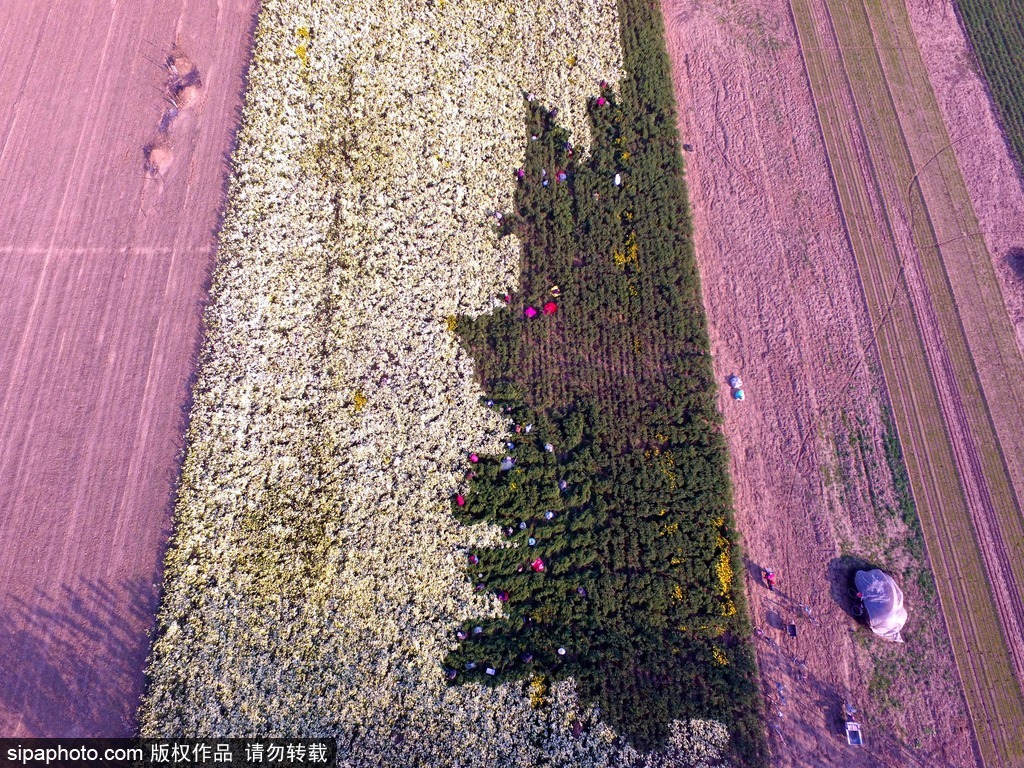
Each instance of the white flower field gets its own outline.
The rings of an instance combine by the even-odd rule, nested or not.
[[[525,153],[525,94],[556,108],[580,148],[588,144],[586,99],[620,78],[622,58],[616,0],[403,0],[391,3],[266,0],[260,17],[215,275],[165,578],[165,593],[141,716],[143,736],[251,734],[337,737],[341,766],[524,766],[697,765],[719,758],[729,739],[725,727],[710,720],[679,724],[667,752],[640,757],[577,701],[571,682],[554,685],[538,707],[521,680],[494,687],[448,686],[441,667],[461,622],[503,610],[497,599],[475,593],[465,571],[467,548],[500,541],[495,527],[459,525],[451,513],[451,497],[461,486],[468,451],[497,452],[508,425],[483,405],[472,362],[456,341],[450,317],[485,313],[517,283],[520,255],[516,238],[499,239],[495,213],[512,208],[516,171]]]

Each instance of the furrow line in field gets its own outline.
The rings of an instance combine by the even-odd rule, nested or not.
[[[844,66],[853,73],[853,99],[867,103],[868,126],[875,128],[871,154],[877,158],[876,174],[900,226],[897,244],[907,255],[909,288],[935,378],[941,404],[985,560],[1008,647],[1016,667],[1018,681],[1024,679],[1024,619],[1022,562],[1016,567],[1008,552],[1009,543],[1023,539],[1019,509],[987,397],[993,392],[1004,399],[1001,384],[990,376],[985,387],[976,360],[1003,362],[1008,369],[1020,363],[1010,328],[993,330],[1000,320],[990,312],[981,313],[989,322],[988,333],[968,334],[967,321],[958,304],[948,265],[963,260],[960,252],[979,244],[981,253],[968,254],[969,274],[992,272],[990,258],[982,243],[961,240],[936,251],[935,257],[925,258],[938,238],[935,221],[956,208],[949,195],[959,187],[962,210],[972,208],[955,163],[950,175],[926,201],[925,187],[915,172],[910,140],[919,144],[932,135],[940,146],[949,144],[921,64],[919,78],[913,78],[904,63],[916,47],[904,15],[905,34],[911,37],[910,44],[898,44],[893,18],[884,14],[891,5],[830,3],[832,17],[840,19],[840,48],[872,49],[876,55],[846,60]],[[988,350],[990,337],[1009,336],[1011,349]],[[993,291],[972,293],[972,304],[984,306]],[[918,184],[907,184],[906,193],[897,180],[918,178]],[[962,294],[973,278],[956,280]],[[931,124],[919,116],[930,111],[937,113]],[[909,99],[906,94],[920,95],[926,90],[925,99]],[[897,107],[897,98],[915,103]],[[997,311],[1006,322],[1005,308],[1000,304]],[[999,298],[993,275],[991,287]],[[882,55],[900,60],[884,62]],[[909,134],[904,128],[904,120],[911,125]]]
[[[1011,600],[1019,624],[1018,631],[1009,633],[1014,642],[1024,645],[1024,522],[1020,506],[1024,469],[1021,465],[1024,415],[1015,384],[1024,379],[1024,364],[993,267],[992,258],[982,238],[968,236],[981,229],[965,184],[931,89],[927,87],[927,75],[903,3],[889,3],[882,6],[865,5],[878,45],[889,94],[900,120],[906,161],[903,171],[913,171],[916,183],[906,190],[908,200],[912,190],[921,207],[927,205],[927,218],[915,222],[921,231],[915,235],[933,283],[946,295],[939,315],[961,341],[962,376],[977,395],[968,399],[981,459],[992,486],[999,527],[998,544],[1012,591]],[[923,256],[934,248],[939,258],[925,261]],[[1024,664],[1018,664],[1018,677],[1024,681]],[[923,244],[920,235],[932,238]]]
[[[977,413],[967,411],[963,396],[963,357],[952,357],[943,340],[951,330],[938,314],[933,299],[937,286],[900,225],[900,201],[890,187],[899,174],[889,167],[902,148],[889,148],[888,141],[903,140],[898,120],[894,127],[872,117],[896,117],[895,107],[886,115],[863,72],[854,74],[841,52],[852,43],[842,39],[828,6],[808,0],[791,0],[791,8],[850,242],[856,255],[901,438],[945,614],[980,749],[987,763],[1006,765],[1019,758],[1019,746],[1007,735],[1023,710],[1011,659],[1011,648],[1000,628],[1000,613],[1013,624],[1021,620],[1014,607],[1014,573],[998,530],[998,516],[988,481],[992,471],[978,450]],[[990,593],[984,561],[992,563],[1001,587]],[[838,19],[868,30],[866,10],[862,19]],[[984,551],[978,539],[979,532],[989,545]],[[917,230],[932,223],[919,219]],[[921,196],[920,211],[928,211]],[[853,47],[866,48],[859,39]],[[874,38],[867,45],[874,51]]]
[[[952,201],[935,193],[929,206],[912,159],[910,135],[917,141],[929,133],[942,133],[938,141],[949,144],[943,127],[920,125],[908,134],[903,127],[903,119],[914,122],[927,108],[916,103],[901,111],[896,104],[897,89],[888,80],[888,71],[906,77],[905,69],[891,63],[887,71],[879,53],[872,57],[858,56],[851,68],[860,68],[853,82],[876,83],[880,86],[853,94],[855,99],[875,97],[875,109],[869,109],[877,137],[875,154],[879,157],[878,175],[890,205],[897,215],[905,210],[900,222],[910,230],[899,243],[909,263],[908,281],[934,371],[939,374],[936,383],[971,510],[981,537],[980,541],[999,608],[1005,622],[1005,636],[1016,666],[1018,680],[1024,680],[1024,561],[1015,562],[1008,552],[1010,543],[1024,540],[1018,505],[987,397],[994,388],[1003,397],[996,382],[983,387],[975,344],[971,344],[947,267],[969,243],[961,241],[936,251],[937,258],[924,258],[939,239],[935,219],[954,207]],[[867,49],[874,40],[874,51],[892,54],[903,47],[891,38],[892,26],[877,18],[882,6],[836,5],[836,13],[848,15],[843,27],[849,35],[860,31],[868,40],[848,37],[845,44]],[[1010,329],[1012,354],[982,353],[981,361],[999,358],[1008,368],[1019,362]],[[992,266],[984,248],[973,260],[979,273]],[[918,184],[909,183],[905,193],[896,180],[918,178]],[[971,204],[960,179],[962,206],[969,209]],[[990,327],[988,334],[974,334],[974,340],[997,336]],[[984,293],[973,298],[978,305],[985,303]],[[953,185],[943,183],[939,189],[948,193]]]

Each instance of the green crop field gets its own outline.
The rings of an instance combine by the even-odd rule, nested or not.
[[[1014,150],[1019,165],[1024,165],[1024,15],[1017,0],[959,0],[957,4],[972,45],[981,65],[995,101],[1008,139]]]
[[[502,525],[511,546],[482,548],[470,554],[470,569],[479,590],[494,591],[509,607],[504,617],[467,621],[448,663],[453,682],[501,682],[509,676],[530,679],[538,691],[551,679],[574,677],[582,699],[599,705],[604,718],[642,750],[664,745],[672,720],[713,717],[731,725],[734,749],[746,765],[762,764],[764,748],[750,629],[743,600],[724,439],[721,433],[698,274],[689,236],[689,221],[668,64],[661,39],[660,18],[645,2],[621,2],[626,73],[619,99],[609,87],[589,102],[593,145],[589,157],[579,157],[552,111],[536,103],[526,103],[528,147],[513,211],[501,217],[507,236],[518,235],[524,243],[521,286],[495,314],[459,320],[457,329],[476,361],[492,406],[514,418],[506,453],[469,464],[470,490],[454,507],[464,522],[485,521]]]

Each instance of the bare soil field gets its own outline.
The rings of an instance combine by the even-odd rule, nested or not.
[[[206,288],[213,252],[257,1],[66,4],[11,0],[0,5],[0,292],[0,519],[0,736],[115,736],[133,733],[159,582]]]
[[[755,3],[666,0],[663,6],[674,65],[682,140],[692,145],[688,163],[697,250],[718,376],[740,373],[746,385],[746,401],[734,402],[723,387],[722,404],[732,453],[738,521],[749,554],[748,585],[755,624],[764,632],[758,651],[776,766],[973,765],[977,762],[960,682],[917,525],[881,365],[891,349],[876,342],[854,249],[868,233],[847,230],[789,4],[773,0]],[[902,579],[911,613],[901,646],[874,639],[848,615],[847,576],[854,566],[865,563],[882,566]],[[853,703],[866,730],[866,749],[848,748],[840,730],[844,703]],[[884,199],[864,198],[864,229],[885,220]],[[759,578],[763,565],[779,573],[779,589],[769,594]],[[912,314],[900,318],[914,330]],[[783,630],[795,624],[796,639]]]

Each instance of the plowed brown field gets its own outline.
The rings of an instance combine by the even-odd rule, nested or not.
[[[723,400],[733,457],[739,519],[752,561],[750,587],[755,621],[768,623],[759,656],[771,718],[775,761],[778,765],[974,765],[961,696],[962,676],[982,751],[990,765],[1015,765],[1020,758],[1013,722],[1022,722],[1015,669],[1020,576],[1019,455],[1021,414],[1010,387],[1021,376],[1019,351],[983,234],[992,239],[992,199],[985,198],[987,230],[979,227],[902,2],[705,2],[666,0],[664,7],[675,68],[683,140],[695,145],[689,164],[698,248],[719,373],[741,372],[748,386],[744,404]],[[883,479],[873,458],[894,436],[885,418],[888,389],[959,666],[955,666],[926,578],[910,588],[906,647],[883,646],[851,628],[834,576],[845,557],[864,559],[900,575],[897,563],[918,560],[912,538],[879,511],[906,490],[897,473]],[[836,700],[858,703],[867,722],[868,749],[851,750],[841,737]],[[761,590],[756,566],[769,564],[782,574],[783,600]],[[795,641],[770,628],[793,621],[801,632]],[[973,129],[992,129],[980,115]]]
[[[127,3],[49,3],[9,0],[0,5],[0,295],[0,599],[0,736],[116,736],[132,732],[154,615],[161,557],[170,521],[170,506],[217,222],[257,0]]]

